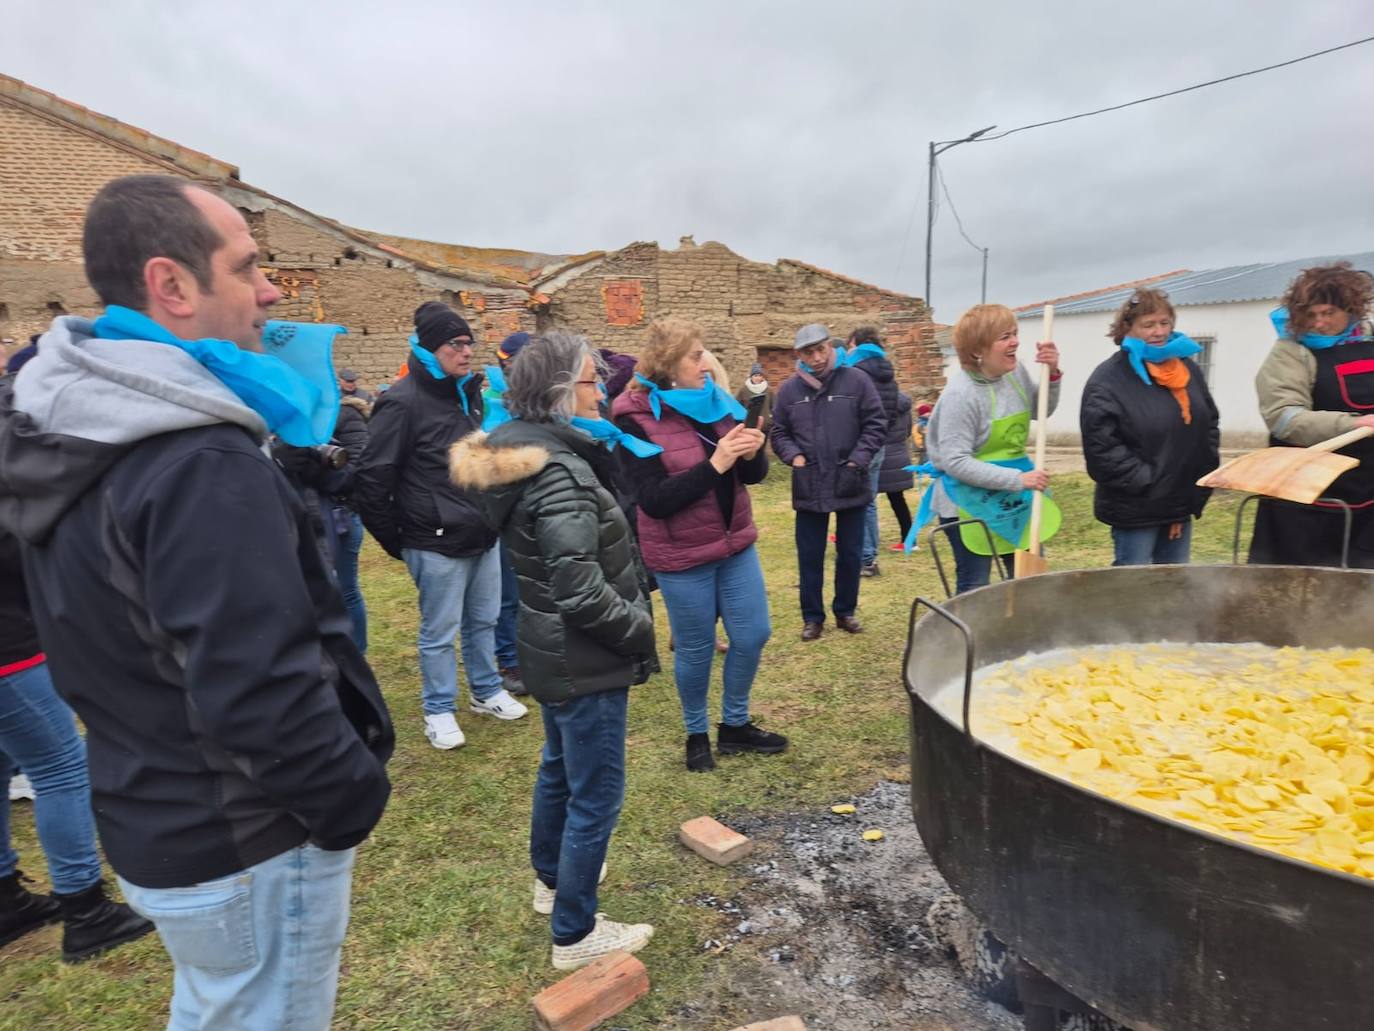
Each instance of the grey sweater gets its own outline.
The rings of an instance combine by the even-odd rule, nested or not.
[[[964,369],[955,372],[940,397],[931,416],[926,437],[928,459],[939,470],[964,483],[987,489],[1012,491],[1021,489],[1021,475],[1019,471],[979,460],[973,455],[987,443],[993,416],[993,396],[996,400],[995,418],[1001,418],[1031,409],[1033,416],[1037,384],[1025,366],[1019,363],[1013,373],[990,380]],[[949,518],[957,516],[957,508],[937,481],[932,509],[939,518]],[[1050,383],[1049,412],[1053,414],[1058,402],[1060,385],[1058,381]],[[1013,375],[1019,381],[1025,400],[1012,381]]]

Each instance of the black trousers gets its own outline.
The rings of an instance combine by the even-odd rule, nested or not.
[[[795,535],[799,569],[800,604],[804,622],[825,623],[825,610],[823,596],[825,559],[830,513],[796,511]],[[835,511],[836,543],[835,586],[832,610],[836,616],[853,616],[857,607],[864,526],[867,505]]]

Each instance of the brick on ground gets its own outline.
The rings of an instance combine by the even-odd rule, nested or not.
[[[728,865],[751,853],[753,849],[753,843],[751,839],[721,824],[713,818],[703,816],[683,823],[680,828],[679,837],[683,844],[711,862],[721,866]]]
[[[790,1015],[761,1022],[753,1023],[736,1029],[736,1031],[806,1031],[805,1025],[799,1016]]]
[[[624,1010],[648,993],[650,988],[647,971],[642,962],[628,953],[617,950],[584,967],[541,992],[533,1000],[536,1028],[540,1031],[589,1031]]]

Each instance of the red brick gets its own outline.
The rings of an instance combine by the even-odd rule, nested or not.
[[[623,951],[608,954],[544,990],[533,1001],[536,1028],[540,1031],[589,1031],[624,1010],[649,992],[650,986],[646,968],[637,958]]]
[[[773,1019],[767,1021],[754,1023],[736,1029],[736,1031],[806,1031],[806,1026],[799,1016],[792,1015]]]
[[[679,836],[682,843],[711,862],[721,866],[728,865],[751,853],[753,849],[753,842],[745,836],[727,827],[710,817],[700,817],[681,824]]]

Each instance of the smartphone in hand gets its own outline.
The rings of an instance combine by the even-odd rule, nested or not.
[[[747,407],[747,412],[744,426],[748,429],[755,429],[759,423],[766,400],[766,394],[759,394],[750,398]]]

